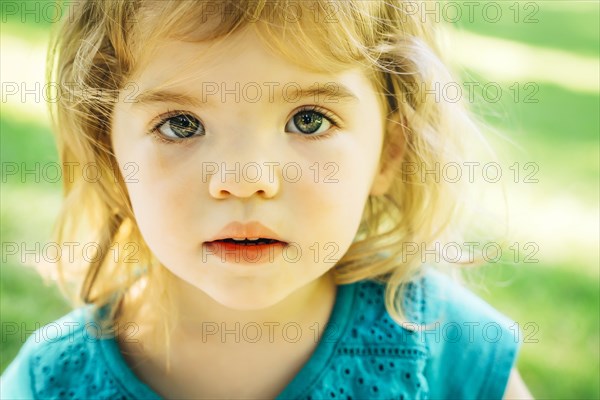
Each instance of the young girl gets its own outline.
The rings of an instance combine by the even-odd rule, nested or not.
[[[458,214],[464,193],[460,183],[444,181],[421,172],[464,159],[463,147],[479,135],[461,102],[444,101],[434,94],[437,87],[452,82],[436,43],[436,28],[422,14],[401,1],[180,1],[90,0],[73,4],[52,47],[48,78],[60,88],[53,119],[62,162],[74,173],[64,179],[65,205],[56,229],[56,242],[94,243],[97,254],[58,265],[59,284],[74,298],[75,310],[50,325],[61,334],[49,337],[47,325],[32,334],[2,376],[2,398],[392,399],[530,397],[514,367],[520,343],[515,323],[433,266],[426,256],[436,244],[460,240]]]

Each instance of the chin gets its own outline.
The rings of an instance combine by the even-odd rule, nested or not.
[[[215,292],[206,292],[212,299],[225,307],[236,310],[243,311],[261,310],[275,305],[281,301],[286,297],[285,293],[275,293],[268,291],[263,288],[257,288],[254,290],[248,289],[235,291],[232,289]]]

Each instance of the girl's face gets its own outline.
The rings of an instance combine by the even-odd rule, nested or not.
[[[237,309],[257,309],[273,305],[324,274],[344,255],[354,239],[368,195],[381,193],[386,183],[378,170],[384,130],[381,106],[370,82],[358,69],[335,75],[326,75],[311,73],[268,51],[253,30],[232,36],[223,44],[210,49],[210,44],[165,41],[150,58],[149,64],[133,78],[115,107],[111,134],[114,151],[127,187],[137,222],[146,242],[159,261],[184,283],[193,285],[223,305]],[[252,248],[247,246],[223,247],[208,244],[231,222],[259,222],[273,233],[259,231],[257,236],[276,237],[288,244]],[[230,230],[225,237],[235,236]]]

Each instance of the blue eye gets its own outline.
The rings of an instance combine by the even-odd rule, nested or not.
[[[174,114],[162,120],[155,126],[155,130],[157,130],[165,137],[171,139],[182,139],[189,138],[197,134],[204,135],[205,131],[204,127],[200,121],[192,115],[183,113]]]
[[[335,121],[335,118],[330,113],[315,106],[310,106],[301,110],[294,115],[286,125],[286,130],[296,133],[300,133],[308,137],[326,136],[321,134],[328,131],[333,127],[338,127],[338,125]]]

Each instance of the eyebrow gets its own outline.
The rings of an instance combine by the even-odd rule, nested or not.
[[[272,103],[297,103],[299,100],[311,98],[316,102],[325,104],[330,103],[359,103],[359,98],[348,87],[336,82],[328,82],[324,83],[316,83],[307,88],[299,88],[296,84],[285,89],[280,85],[276,86],[268,85],[260,86],[260,97],[264,96]],[[160,90],[150,89],[142,92],[133,99],[132,103],[139,106],[150,105],[160,103],[173,103],[185,106],[201,107],[204,106],[212,106],[215,100],[220,102],[221,98],[230,99],[241,99],[244,89],[240,86],[235,89],[225,88],[221,91],[221,87],[217,93],[202,94],[198,97],[170,90]],[[252,99],[257,98],[257,90],[251,87]]]

